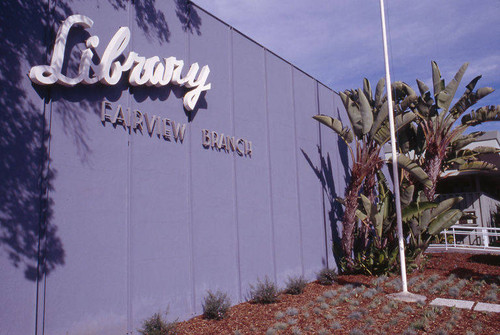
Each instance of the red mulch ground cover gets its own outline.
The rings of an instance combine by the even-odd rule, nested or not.
[[[178,323],[179,334],[270,334],[404,334],[500,334],[500,313],[478,312],[454,308],[430,306],[429,302],[438,297],[497,303],[500,283],[500,256],[454,253],[430,254],[425,269],[408,275],[410,291],[425,295],[428,300],[423,304],[395,302],[387,298],[387,293],[399,292],[397,273],[386,279],[373,277],[362,275],[342,275],[338,277],[338,282],[331,286],[324,286],[315,282],[308,284],[303,294],[295,296],[281,293],[278,303],[265,305],[255,304],[247,302],[231,307],[228,317],[220,321],[206,320],[201,315],[187,321]]]

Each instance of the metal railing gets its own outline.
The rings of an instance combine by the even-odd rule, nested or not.
[[[500,239],[500,228],[457,225],[455,225],[441,232],[441,235],[445,238],[441,238],[439,243],[434,243],[429,245],[429,249],[436,248],[445,248],[445,250],[451,249],[474,250],[488,250],[500,252],[500,246],[492,246],[491,243]]]

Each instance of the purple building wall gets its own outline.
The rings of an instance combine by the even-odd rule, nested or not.
[[[282,287],[288,276],[303,275],[311,281],[322,267],[336,267],[330,240],[338,238],[334,229],[341,211],[333,203],[334,196],[342,196],[347,178],[348,154],[334,133],[320,126],[310,117],[318,113],[347,118],[336,93],[258,44],[196,6],[186,5],[182,0],[153,2],[154,8],[123,1],[41,1],[35,5],[28,1],[14,0],[0,6],[2,47],[0,104],[2,108],[1,140],[0,275],[0,334],[131,334],[153,313],[169,309],[169,319],[184,319],[201,313],[201,302],[208,289],[228,292],[234,304],[246,300],[249,285],[267,276]],[[32,66],[49,64],[56,30],[70,14],[83,14],[95,21],[91,29],[71,29],[67,44],[69,61],[64,65],[69,75],[77,72],[80,55],[89,34],[100,36],[96,52],[101,58],[107,44],[121,25],[131,28],[131,39],[125,54],[133,50],[143,56],[175,57],[189,64],[209,65],[212,88],[203,95],[194,111],[188,112],[183,106],[184,89],[173,86],[163,87],[130,86],[125,75],[116,87],[99,84],[70,87],[33,85],[26,75]],[[162,117],[185,126],[185,138],[175,140],[172,129],[169,140],[101,120],[102,101],[108,101],[106,112],[112,117],[118,106]],[[204,130],[251,141],[252,155],[203,146]]]

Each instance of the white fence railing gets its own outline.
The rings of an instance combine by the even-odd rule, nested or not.
[[[491,243],[500,239],[500,228],[484,227],[459,225],[455,225],[447,229],[440,233],[445,238],[441,238],[442,242],[438,243],[430,244],[429,248],[445,248],[446,250],[450,249],[477,250],[488,250],[500,252],[500,247],[492,246]]]

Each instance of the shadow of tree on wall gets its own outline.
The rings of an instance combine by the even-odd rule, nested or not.
[[[327,200],[330,206],[328,210],[328,220],[332,234],[333,250],[332,249],[337,265],[339,260],[338,258],[340,245],[340,236],[338,228],[338,223],[341,219],[343,214],[343,210],[340,204],[335,201],[337,194],[335,188],[335,184],[333,176],[333,168],[331,162],[330,155],[327,153],[326,157],[322,154],[320,145],[318,148],[318,153],[320,157],[320,166],[315,166],[308,154],[303,150],[301,149],[302,153],[318,179],[322,186],[324,194],[327,196]]]
[[[332,236],[332,249],[336,264],[339,264],[341,253],[341,234],[339,230],[344,212],[341,204],[336,199],[338,196],[343,197],[343,194],[337,194],[335,185],[334,174],[340,173],[332,165],[331,159],[329,153],[324,154],[321,147],[319,145],[317,148],[320,161],[320,166],[315,166],[308,154],[303,150],[301,149],[302,153],[318,179],[321,183],[324,194],[326,195],[329,206],[328,213],[328,219]],[[346,184],[350,181],[350,177],[349,158],[347,144],[337,136],[338,157],[344,170],[344,177]]]
[[[176,10],[176,14],[183,27],[183,30],[187,32],[193,33],[193,30],[196,31],[197,35],[201,35],[201,29],[200,31],[201,23],[201,19],[197,13],[197,12],[193,7],[191,1],[181,0],[175,0],[177,8]]]
[[[63,123],[66,135],[75,145],[79,157],[84,163],[90,152],[85,125],[86,114],[98,113],[99,104],[103,97],[117,100],[128,86],[124,85],[113,88],[100,86],[86,87],[84,96],[77,86],[73,89],[58,87],[50,88],[31,86],[27,75],[31,66],[49,63],[56,32],[61,22],[73,13],[71,9],[71,0],[53,2],[24,0],[0,1],[0,86],[0,114],[0,252],[5,251],[9,261],[14,267],[22,269],[27,280],[34,281],[65,264],[65,254],[63,242],[53,221],[53,202],[51,197],[57,172],[50,164],[50,119],[56,115]],[[129,3],[134,6],[136,22],[148,37],[161,43],[169,41],[170,31],[164,15],[155,8],[155,0],[107,0],[116,11],[126,10]],[[192,27],[186,31],[200,33],[201,21],[191,5],[182,1],[176,1],[176,13],[183,27]],[[83,45],[73,44],[66,67],[67,73],[76,73]],[[76,36],[86,33],[81,29],[70,32]],[[57,108],[52,109],[51,101],[58,101]]]

